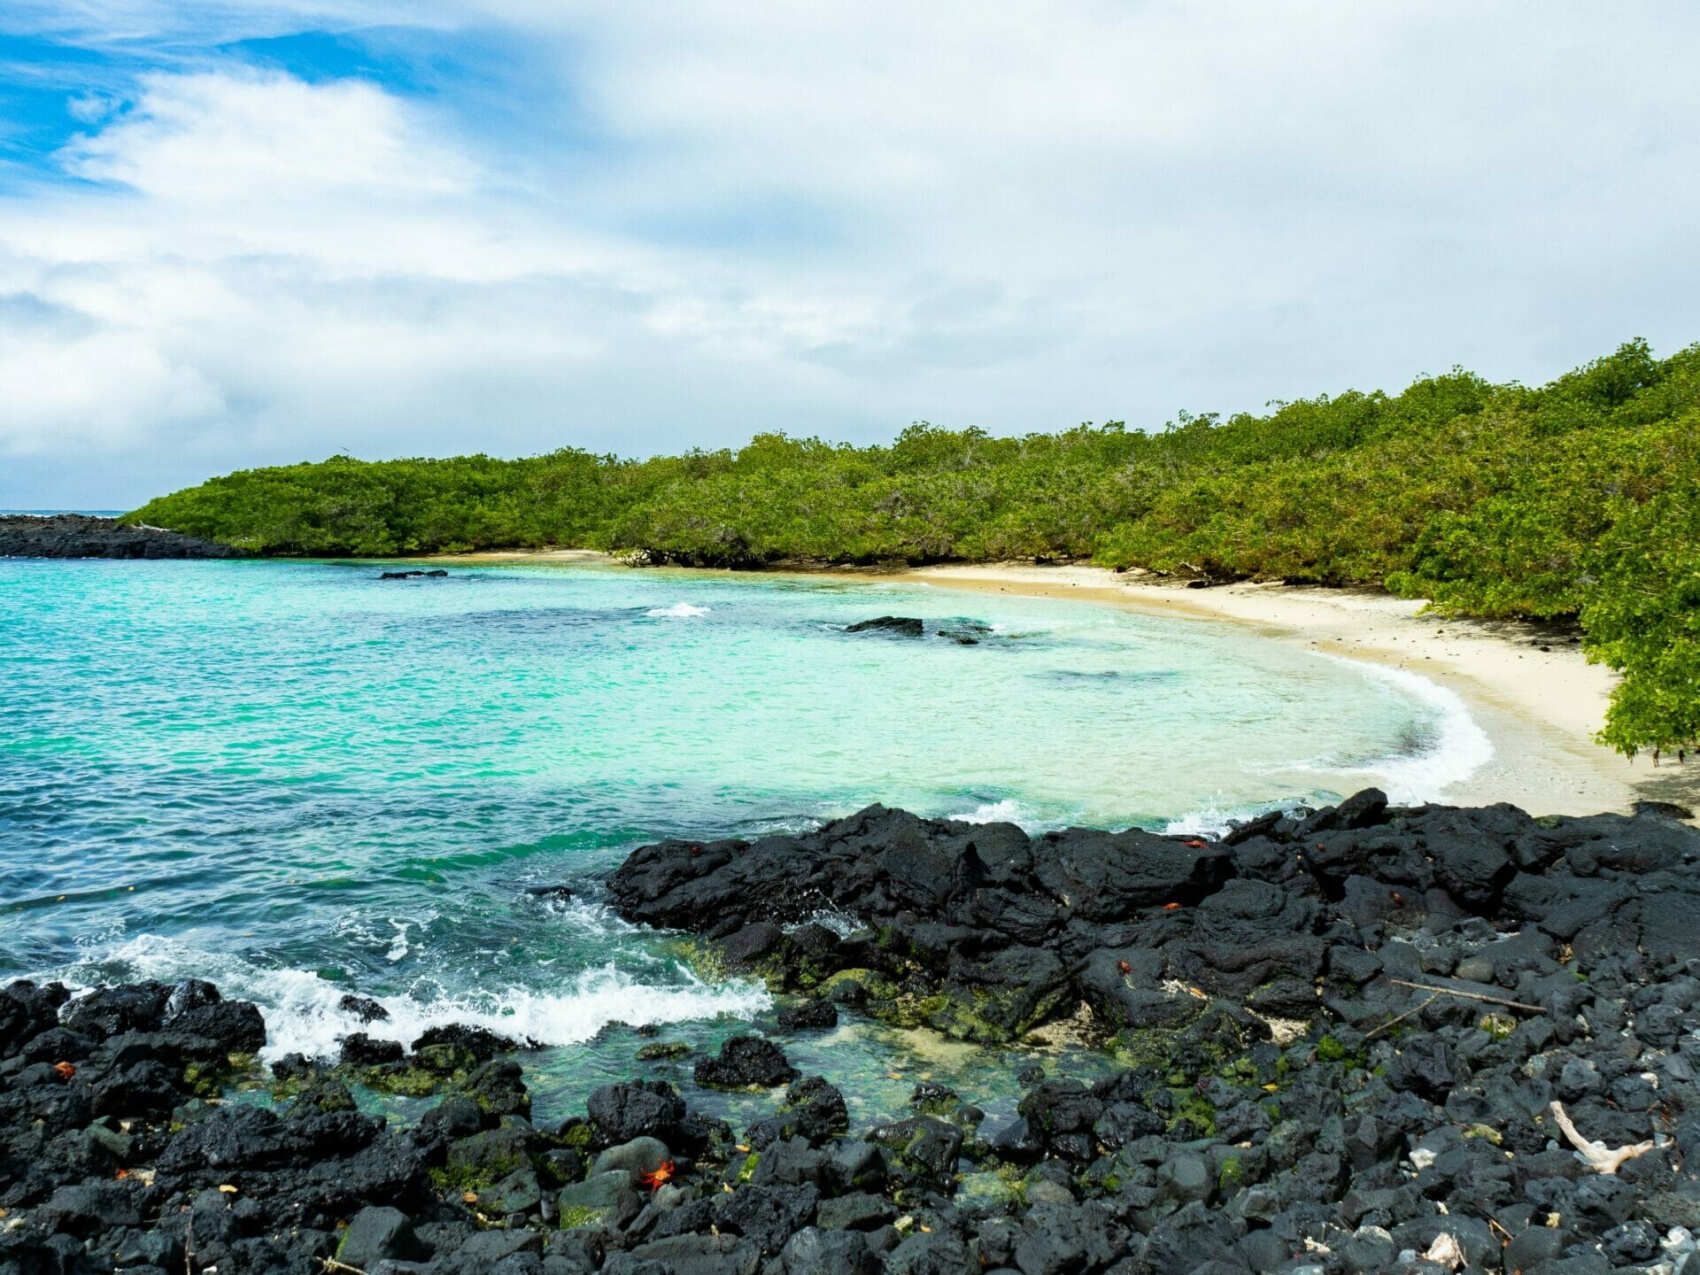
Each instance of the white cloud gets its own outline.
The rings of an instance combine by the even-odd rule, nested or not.
[[[408,99],[361,81],[318,83],[212,64],[147,75],[128,110],[87,113],[87,131],[60,159],[87,186],[43,185],[0,200],[0,294],[27,299],[0,312],[1,453],[46,455],[65,437],[65,499],[139,501],[121,450],[171,444],[176,482],[219,468],[347,450],[372,455],[461,450],[535,451],[565,443],[639,451],[736,441],[761,428],[881,438],[915,417],[1021,431],[1116,415],[1155,424],[1178,407],[1235,409],[1347,385],[1393,384],[1461,360],[1491,375],[1541,378],[1639,332],[1666,350],[1696,337],[1688,302],[1700,280],[1691,227],[1700,191],[1700,88],[1683,61],[1700,28],[1692,8],[1308,3],[940,3],[622,4],[531,0],[245,5],[80,2],[29,11],[40,26],[184,40],[381,21],[496,30],[524,53],[528,79],[504,86],[514,118],[496,135],[450,92]],[[78,448],[97,438],[113,453],[107,470]],[[4,484],[0,503],[44,503]]]
[[[0,353],[0,401],[7,405],[5,423],[0,426],[0,454],[61,456],[69,463],[90,457],[90,447],[123,450],[167,444],[177,426],[210,420],[225,408],[218,389],[194,368],[175,363],[141,333],[108,330],[66,340],[31,338],[12,333]]]
[[[434,144],[395,99],[359,80],[313,86],[280,74],[201,73],[145,76],[138,110],[67,147],[62,157],[67,172],[93,181],[123,183],[152,199],[176,206],[298,205],[324,199],[357,198],[396,208],[468,193],[476,177],[472,165],[456,152]]]

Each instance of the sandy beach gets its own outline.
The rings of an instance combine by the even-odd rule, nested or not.
[[[1373,591],[1243,583],[1200,589],[1091,566],[1005,563],[924,567],[893,572],[853,570],[806,573],[864,580],[899,578],[942,588],[1051,597],[1118,606],[1181,618],[1254,627],[1270,638],[1350,659],[1374,662],[1426,678],[1459,694],[1493,745],[1492,757],[1469,778],[1443,792],[1444,799],[1466,805],[1509,801],[1541,815],[1628,811],[1637,800],[1660,800],[1693,807],[1700,803],[1700,767],[1667,763],[1656,768],[1645,754],[1631,761],[1595,742],[1616,676],[1608,667],[1588,663],[1575,639],[1529,624],[1455,619],[1423,613],[1425,603]],[[607,555],[583,549],[462,554],[442,561],[519,565],[614,563]]]

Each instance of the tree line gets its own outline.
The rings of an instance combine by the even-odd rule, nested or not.
[[[1215,580],[1276,579],[1314,584],[1379,586],[1463,616],[1579,621],[1587,653],[1624,673],[1600,738],[1621,751],[1686,749],[1700,734],[1700,343],[1661,360],[1639,340],[1539,387],[1492,383],[1461,369],[1419,380],[1398,394],[1351,392],[1273,405],[1263,414],[1180,416],[1157,432],[1113,422],[1014,438],[914,424],[889,445],[859,447],[765,432],[743,447],[634,460],[567,449],[517,460],[478,456],[365,462],[349,458],[239,471],[151,501],[127,518],[273,555],[379,556],[557,545],[634,552],[644,562],[747,569],[785,563],[904,564],[1015,559],[1082,560]]]

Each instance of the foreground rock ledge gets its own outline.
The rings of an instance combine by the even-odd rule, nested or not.
[[[1266,815],[1219,840],[1073,829],[1031,838],[1015,825],[932,821],[877,805],[808,833],[754,841],[666,842],[637,850],[608,883],[615,909],[628,920],[683,929],[713,941],[712,957],[731,968],[762,973],[777,986],[855,1006],[881,1019],[978,1041],[1011,1041],[1058,1021],[1136,1056],[1163,1057],[1166,1033],[1219,1008],[1253,1039],[1268,1034],[1268,1024],[1324,1020],[1367,1029],[1428,995],[1408,983],[1440,980],[1455,1006],[1473,996],[1533,1002],[1550,1021],[1570,1020],[1579,979],[1650,983],[1700,954],[1700,833],[1658,808],[1636,816],[1535,818],[1511,806],[1394,808],[1373,788],[1323,811]]]
[[[441,1028],[408,1044],[383,1040],[377,1017],[332,1060],[287,1059],[268,1073],[251,1062],[266,1030],[258,1012],[203,983],[130,985],[71,1000],[62,988],[12,984],[0,999],[0,1272],[310,1271],[800,1275],[833,1272],[939,1273],[1492,1271],[1694,1273],[1700,1214],[1700,1108],[1694,830],[1661,815],[1536,821],[1510,808],[1392,810],[1372,791],[1324,813],[1272,817],[1219,842],[1078,831],[1030,840],[1013,828],[931,823],[878,807],[804,837],[644,848],[614,876],[610,892],[623,912],[719,936],[703,951],[815,994],[695,1063],[646,1048],[631,1080],[587,1093],[583,1113],[553,1128],[534,1124],[515,1042],[475,1029]],[[1123,1053],[1126,1065],[1090,1087],[1055,1074],[1055,1055],[1031,1054],[1016,1119],[988,1121],[969,1095],[917,1084],[908,1118],[855,1130],[831,1078],[799,1075],[784,1056],[782,1020],[810,1031],[860,1007],[984,1032],[1083,1022]],[[765,1113],[740,1132],[698,1110],[702,1086],[769,1087]],[[389,1124],[354,1109],[361,1087],[437,1097],[416,1124]]]

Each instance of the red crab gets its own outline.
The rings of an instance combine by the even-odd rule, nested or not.
[[[651,1172],[640,1175],[640,1181],[653,1191],[657,1190],[673,1178],[676,1166],[673,1160],[669,1159],[661,1162],[659,1166]]]

